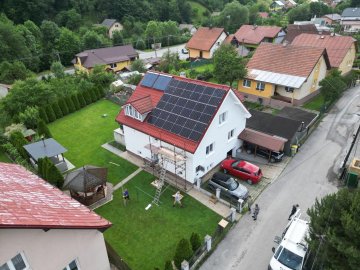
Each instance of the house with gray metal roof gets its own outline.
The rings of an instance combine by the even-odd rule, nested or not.
[[[119,31],[123,30],[123,28],[122,24],[121,24],[114,19],[104,19],[104,21],[99,25],[105,27],[109,30],[108,31],[107,33],[110,38],[114,37],[113,36],[114,31]],[[121,45],[120,43],[119,45]]]
[[[360,7],[352,7],[344,9],[344,10],[341,15],[341,18],[340,23],[342,26],[345,32],[351,33],[355,33],[359,31],[360,29]]]

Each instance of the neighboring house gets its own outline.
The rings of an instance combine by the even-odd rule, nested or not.
[[[270,5],[270,9],[274,11],[278,11],[283,9],[285,8],[285,4],[282,1],[278,0],[277,1],[273,1]]]
[[[11,85],[3,84],[0,83],[0,99],[6,96],[9,92],[11,88]]]
[[[126,45],[124,46],[119,46],[104,48],[86,50],[80,53],[76,54],[76,58],[72,61],[76,70],[84,71],[88,72],[92,70],[95,65],[105,65],[106,69],[111,70],[114,72],[118,72],[131,65],[131,62],[138,58],[138,54],[131,45]]]
[[[110,227],[111,223],[71,198],[58,189],[19,165],[4,163],[0,163],[0,198],[1,202],[0,213],[0,269],[32,269],[36,270],[63,269],[109,270],[110,266],[103,235],[104,231]]]
[[[246,57],[250,52],[250,50],[246,47],[240,44],[237,44],[234,40],[235,35],[234,34],[230,34],[225,40],[224,43],[227,44],[231,44],[235,46],[236,46],[236,50],[239,56]]]
[[[333,13],[335,14],[327,14],[321,17],[325,20],[325,24],[328,25],[333,25],[339,23],[341,19],[341,16],[339,14]]]
[[[179,24],[179,30],[183,32],[183,31],[187,31],[192,35],[194,35],[197,30],[197,29],[194,25],[190,24]]]
[[[211,59],[216,49],[218,49],[224,41],[226,39],[227,35],[223,28],[216,28],[200,27],[188,42],[185,47],[189,50],[189,55],[190,59],[204,58],[205,59]]]
[[[304,125],[301,121],[295,120],[280,116],[251,109],[250,111],[251,117],[247,120],[246,125],[247,129],[253,130],[270,135],[279,137],[285,139],[284,142],[283,150],[286,155],[291,155],[291,145],[298,144],[304,133],[304,131],[306,135],[306,130],[304,130]],[[268,148],[266,146],[259,145]]]
[[[106,19],[99,25],[104,26],[107,28],[107,33],[110,39],[111,38],[113,37],[113,32],[115,31],[119,31],[123,30],[123,28],[122,24],[121,24],[114,19]]]
[[[262,42],[276,43],[280,43],[285,35],[285,33],[281,27],[273,26],[266,26],[246,25],[242,25],[237,31],[234,35],[234,37],[231,42],[233,44],[237,46],[244,46],[250,50],[254,49]]]
[[[163,154],[173,161],[167,164],[166,169],[171,173],[186,180],[185,183],[194,183],[196,179],[202,177],[229,155],[235,156],[236,152],[240,147],[240,142],[237,137],[245,127],[246,119],[251,116],[242,103],[240,95],[228,86],[215,84],[172,75],[147,72],[145,76],[116,118],[117,122],[121,125],[127,151],[145,160],[161,162]]]
[[[319,83],[325,76],[330,66],[327,54],[324,48],[309,47],[286,44],[281,44],[261,43],[248,63],[247,68],[248,72],[246,78],[238,82],[238,90],[244,94],[245,98],[272,106],[277,107],[283,107],[289,105],[300,105],[318,93]]]
[[[313,24],[308,24],[300,25],[290,24],[289,26],[288,24],[286,31],[286,35],[283,41],[284,42],[291,43],[294,39],[294,38],[303,33],[312,34],[317,34],[319,33],[315,25]],[[321,32],[322,35],[330,35],[330,32],[326,31]]]
[[[360,29],[360,7],[353,7],[355,8],[350,7],[343,10],[341,17],[340,23],[342,26],[345,32],[352,33],[358,32]]]
[[[313,24],[316,28],[319,34],[320,33],[325,32],[325,31],[329,32],[333,30],[328,26],[327,27],[326,22],[324,18],[318,18],[314,17],[309,21],[294,21],[294,24],[297,25],[304,25]]]
[[[269,18],[269,13],[267,12],[258,12],[258,16],[261,18],[265,19]]]
[[[331,68],[337,68],[342,74],[346,74],[351,71],[354,61],[356,57],[356,40],[350,36],[321,35],[307,34],[301,34],[294,39],[292,43],[293,45],[306,46],[316,47],[321,48],[325,48],[327,52],[330,63]]]

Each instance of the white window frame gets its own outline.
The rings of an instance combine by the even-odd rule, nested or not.
[[[234,138],[235,130],[236,129],[233,129],[229,131],[228,134],[228,141],[232,140]]]
[[[125,115],[126,115],[139,120],[142,121],[143,119],[142,113],[141,115],[134,107],[129,104],[130,105],[126,105],[125,110]]]
[[[257,82],[256,89],[256,90],[263,91],[264,91],[265,87],[265,83],[263,82]]]
[[[116,68],[117,67],[117,63],[110,63],[110,67],[112,68]]]
[[[295,92],[294,91],[294,88],[292,87],[285,86],[285,91],[291,93]]]
[[[219,115],[219,125],[221,125],[225,123],[227,119],[227,111],[224,112]]]
[[[243,81],[243,87],[248,88],[252,87],[251,86],[251,80],[245,79]]]
[[[208,156],[212,154],[213,152],[214,154],[214,142],[212,143],[207,146],[206,147],[206,156]]]
[[[78,269],[79,270],[81,270],[79,266],[79,263],[77,259],[72,260],[68,265],[67,265],[62,269],[65,270],[71,270],[70,265],[72,262],[75,262],[76,266]]]
[[[12,261],[16,256],[20,255],[25,265],[25,268],[22,270],[30,270],[30,267],[23,252],[21,252],[17,254],[8,261],[5,263],[1,265],[0,266],[7,265],[10,270],[16,270],[16,269]]]

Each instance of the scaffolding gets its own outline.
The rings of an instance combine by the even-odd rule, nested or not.
[[[186,172],[186,151],[173,145],[171,150],[169,147],[163,146],[161,138],[157,146],[151,143],[151,137],[149,134],[149,144],[144,147],[150,151],[151,155],[151,159],[145,159],[144,161],[146,167],[150,167],[152,170],[154,175],[158,177],[158,180],[156,184],[156,191],[153,202],[154,204],[158,205],[160,197],[161,196],[163,187],[166,182],[173,185],[178,189],[186,191],[187,187]],[[173,165],[174,173],[167,173],[169,164]],[[184,183],[184,185],[180,183]]]

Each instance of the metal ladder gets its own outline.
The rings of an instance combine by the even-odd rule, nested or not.
[[[161,194],[162,188],[164,184],[166,172],[167,159],[164,159],[162,163],[163,163],[161,168],[160,173],[158,184],[154,198],[152,202],[158,206],[159,205],[159,201]]]

